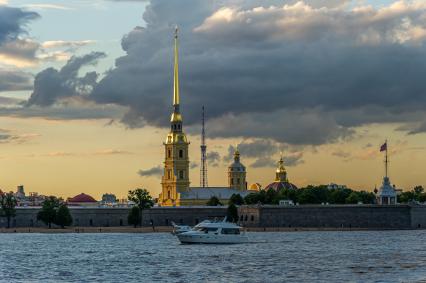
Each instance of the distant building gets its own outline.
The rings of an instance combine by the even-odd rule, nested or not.
[[[380,147],[380,152],[385,151],[385,177],[383,178],[383,182],[381,187],[379,189],[376,194],[376,200],[378,204],[383,205],[390,205],[397,204],[397,191],[394,185],[393,187],[388,176],[388,162],[389,164],[388,155],[388,143],[387,141]]]
[[[246,175],[246,168],[240,161],[240,154],[237,148],[234,154],[234,162],[228,166],[228,184],[230,189],[243,190],[247,190]]]
[[[19,185],[18,187],[17,185],[17,192],[15,193],[15,197],[18,199],[25,199],[26,197],[24,187],[23,185]]]
[[[333,183],[331,183],[327,185],[327,188],[330,190],[343,189],[347,189],[349,188],[345,185],[341,185]]]
[[[67,199],[67,204],[70,206],[82,206],[86,207],[93,206],[97,206],[99,205],[97,201],[91,196],[83,193],[80,194],[75,196]]]
[[[397,202],[397,192],[394,186],[391,185],[389,177],[385,176],[383,179],[383,182],[376,195],[377,203],[383,205],[387,205],[396,204]]]

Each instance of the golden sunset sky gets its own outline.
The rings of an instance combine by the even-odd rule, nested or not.
[[[247,167],[248,184],[259,183],[265,186],[273,181],[276,163],[283,152],[290,181],[298,186],[335,183],[370,191],[381,184],[384,173],[383,153],[379,152],[380,145],[388,140],[390,160],[390,179],[397,187],[407,190],[416,185],[426,185],[424,170],[426,162],[426,79],[426,5],[421,1],[307,1],[303,2],[279,0],[167,1],[54,1],[10,0],[0,2],[0,17],[7,23],[0,29],[0,189],[15,191],[17,185],[24,185],[26,191],[67,198],[83,192],[99,199],[103,193],[113,193],[120,198],[125,198],[129,189],[144,187],[155,197],[159,195],[164,141],[167,134],[172,102],[173,28],[177,23],[180,28],[180,50],[181,96],[184,127],[190,141],[191,186],[199,186],[201,105],[206,106],[209,186],[226,186],[228,165],[234,148],[239,145],[242,163]]]

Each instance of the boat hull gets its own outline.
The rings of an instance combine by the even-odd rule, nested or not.
[[[245,235],[228,235],[224,236],[220,235],[201,234],[201,235],[188,234],[182,233],[184,234],[178,234],[177,236],[179,240],[182,244],[234,244],[247,243],[249,238]]]

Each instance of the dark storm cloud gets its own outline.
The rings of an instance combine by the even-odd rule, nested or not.
[[[311,1],[307,2],[250,0],[246,1],[152,0],[144,12],[145,28],[137,27],[123,38],[122,45],[126,55],[116,60],[116,68],[110,71],[95,87],[89,98],[98,103],[111,103],[129,107],[129,113],[121,120],[132,128],[147,125],[167,126],[171,107],[172,81],[172,36],[174,24],[180,24],[180,58],[182,109],[185,123],[190,127],[199,123],[199,110],[204,104],[208,113],[209,137],[264,138],[282,143],[314,145],[332,142],[352,136],[354,127],[371,123],[403,122],[409,123],[425,117],[426,97],[426,82],[423,77],[426,72],[426,5],[419,2],[402,2],[378,9],[371,7],[351,10],[347,7],[339,7],[344,1]]]
[[[87,72],[84,76],[80,77],[78,75],[79,70],[84,66],[96,64],[98,59],[105,57],[105,54],[101,52],[92,52],[92,53],[79,57],[72,57],[59,71],[53,68],[46,69],[36,75],[34,83],[34,89],[28,101],[28,106],[34,105],[45,106],[53,105],[58,99],[76,96],[82,96],[90,94],[97,82],[98,74],[95,72]]]
[[[158,166],[150,168],[151,169],[142,170],[142,169],[138,171],[138,174],[143,177],[160,176],[161,176],[163,172],[163,168],[159,165]]]
[[[9,7],[0,5],[0,45],[4,43],[4,42],[16,40],[18,36],[26,32],[25,26],[32,20],[39,18],[39,16],[37,13],[28,11],[18,8]]]
[[[32,77],[30,74],[17,70],[12,70],[0,69],[0,91],[11,91],[24,90],[28,90],[32,89]]]
[[[221,157],[219,152],[213,151],[209,151],[206,156],[206,157],[208,164],[212,166],[212,167],[216,167],[218,166],[220,161],[221,161]]]

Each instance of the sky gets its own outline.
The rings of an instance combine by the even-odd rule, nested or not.
[[[201,106],[206,107],[209,186],[226,186],[226,170],[236,146],[240,149],[242,162],[246,165],[248,183],[259,183],[264,186],[273,181],[276,164],[282,152],[290,181],[298,186],[334,183],[371,191],[380,184],[384,173],[383,154],[379,152],[380,145],[388,139],[391,181],[398,187],[407,190],[417,185],[426,186],[425,164],[426,100],[424,75],[426,70],[426,4],[422,1],[280,0],[180,0],[122,1],[118,0],[66,1],[0,0],[0,187],[4,192],[22,184],[28,192],[69,197],[85,192],[99,199],[103,193],[113,193],[123,199],[130,188],[145,187],[156,197],[160,191],[163,157],[163,142],[167,134],[172,100],[173,28],[179,25],[181,99],[185,130],[190,141],[191,186],[199,186]]]

